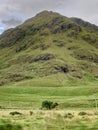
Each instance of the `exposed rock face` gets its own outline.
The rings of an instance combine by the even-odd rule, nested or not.
[[[54,55],[47,53],[45,54],[41,54],[37,56],[32,60],[35,62],[42,61],[46,61],[54,58]]]
[[[60,33],[68,31],[70,29],[72,29],[74,32],[78,34],[79,33],[82,31],[81,27],[72,23],[63,23],[59,26],[54,27],[54,30],[53,28],[52,33],[57,34],[55,33]]]

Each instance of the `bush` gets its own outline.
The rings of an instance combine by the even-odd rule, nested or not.
[[[79,112],[80,113],[77,115],[83,116],[81,115],[86,115],[88,113],[84,112]]]
[[[74,115],[70,113],[66,113],[68,114],[65,114],[64,118],[73,118],[74,116]]]
[[[33,114],[33,112],[32,111],[29,112],[30,114],[31,117]]]
[[[22,113],[15,111],[14,112],[10,112],[9,114],[14,116],[15,115],[22,115]]]
[[[48,110],[55,108],[57,105],[58,107],[58,103],[54,103],[50,101],[43,101],[42,104],[42,110],[44,108]]]

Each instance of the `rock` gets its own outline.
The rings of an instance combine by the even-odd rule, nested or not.
[[[58,66],[56,67],[55,68],[55,69],[61,72],[65,73],[69,72],[69,71],[68,67],[62,66]]]
[[[37,56],[32,60],[35,62],[40,61],[44,61],[49,60],[54,58],[54,55],[52,54],[47,53],[45,54],[41,54]]]

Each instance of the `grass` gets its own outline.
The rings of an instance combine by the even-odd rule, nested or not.
[[[62,16],[56,13],[50,13],[46,11],[48,13],[38,15],[34,18],[29,20],[22,25],[11,30],[10,30],[2,35],[1,34],[0,47],[0,85],[4,85],[10,83],[16,83],[19,81],[24,82],[24,81],[28,82],[28,76],[31,80],[30,82],[36,83],[36,79],[42,80],[39,78],[46,77],[47,75],[47,80],[49,80],[46,85],[46,82],[45,84],[41,82],[41,85],[46,86],[44,85],[51,86],[58,86],[58,83],[55,75],[61,75],[58,77],[62,77],[64,78],[63,83],[65,85],[70,86],[82,84],[88,84],[88,82],[96,82],[98,74],[97,69],[98,71],[98,57],[97,40],[98,42],[97,32],[91,33],[90,32],[90,31],[85,28],[81,28],[82,32],[81,30],[78,34],[76,28],[78,28],[78,25],[72,22],[71,19]],[[49,60],[40,60],[34,63],[34,59],[39,56],[43,54],[48,54],[46,53],[53,55],[54,58]],[[70,72],[66,73],[65,73],[60,70],[59,70],[55,68],[62,67],[68,67],[69,71]],[[68,30],[64,31],[61,28],[63,24],[67,27],[70,23],[72,26],[72,28],[68,28]],[[52,33],[55,31],[55,28],[58,28],[60,32],[56,33]],[[88,36],[89,33],[89,37],[87,40],[83,39],[83,36]],[[95,43],[93,45],[92,39],[94,39]],[[52,79],[51,81],[49,77],[53,77],[53,81]],[[73,32],[76,33],[76,38],[73,33]],[[40,83],[37,82],[38,87]],[[15,77],[14,74],[19,76]],[[61,78],[59,81],[62,80]]]
[[[22,126],[21,125],[17,123],[17,124],[12,123],[10,119],[0,119],[0,130],[22,130]]]
[[[1,108],[24,108],[28,109],[29,108],[36,109],[40,109],[41,105],[41,103],[45,100],[47,100],[57,102],[59,103],[59,105],[58,109],[65,109],[69,107],[70,108],[93,108],[97,105],[96,104],[95,98],[97,101],[98,95],[98,90],[97,85],[95,86],[88,86],[64,87],[39,87],[22,86],[24,87],[14,86],[9,87],[5,86],[4,88],[4,86],[0,88],[0,104]]]
[[[75,110],[81,110],[80,112],[84,110],[97,110],[98,100],[98,51],[97,47],[98,39],[97,32],[91,33],[85,28],[81,27],[81,31],[77,33],[77,29],[79,29],[79,26],[74,23],[69,19],[54,13],[44,12],[41,18],[41,14],[36,16],[33,20],[31,19],[22,25],[11,30],[11,33],[9,29],[9,31],[0,36],[0,86],[0,110],[3,114],[0,115],[0,126],[2,130],[9,129],[8,126],[10,126],[10,130],[12,129],[15,130],[19,129],[18,126],[22,129],[29,130],[73,130],[98,130],[98,118],[97,112],[90,117],[88,114],[81,116],[77,114],[74,115],[72,110],[72,115],[67,113],[67,117],[65,111],[67,111],[70,109]],[[42,102],[46,100],[59,103],[57,108],[52,111],[40,111]],[[54,58],[48,60],[44,60],[34,61],[36,57],[40,56],[40,54],[45,56],[47,54],[51,54]],[[21,111],[22,115],[18,115],[12,116],[8,114],[11,112],[17,112],[16,110]],[[69,23],[73,27],[69,27],[65,32],[62,27],[64,26],[68,26]],[[61,71],[63,66],[68,72]],[[33,111],[32,115],[29,111]],[[57,110],[61,112],[59,114]],[[64,110],[63,114],[61,111]],[[28,110],[24,112],[23,110]],[[68,117],[72,117],[71,119]]]
[[[31,115],[30,115],[28,110],[23,111],[19,111],[24,115],[14,116],[9,115],[9,113],[11,110],[9,111],[7,110],[6,114],[3,115],[4,112],[5,114],[5,110],[2,110],[2,116],[0,112],[0,114],[2,117],[2,119],[0,119],[0,127],[2,124],[2,128],[5,128],[0,130],[9,130],[9,127],[5,127],[9,124],[10,128],[10,130],[18,130],[16,129],[23,130],[33,130],[31,129],[41,130],[45,129],[50,130],[73,130],[71,129],[78,130],[97,130],[98,128],[98,115],[96,116],[94,112],[88,111],[87,114],[89,115],[78,116],[79,111],[43,111],[33,110],[33,114]],[[65,115],[74,115],[70,118],[69,116],[66,117]]]

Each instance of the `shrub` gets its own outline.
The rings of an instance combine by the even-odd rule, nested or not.
[[[42,108],[45,108],[49,110],[50,108],[51,110],[51,105],[54,103],[50,101],[43,101],[42,104]]]
[[[22,115],[22,113],[15,111],[14,112],[10,112],[9,114],[14,116],[15,115]]]
[[[73,118],[75,116],[73,114],[69,113],[68,113],[64,115],[64,118]]]
[[[31,117],[33,114],[33,112],[32,111],[29,112],[30,114]]]
[[[54,108],[59,105],[57,104],[59,103],[54,103],[50,101],[43,101],[42,104],[42,110],[44,108],[49,110]]]
[[[81,115],[86,115],[88,113],[84,112],[79,112],[80,113],[77,115],[83,116]]]

